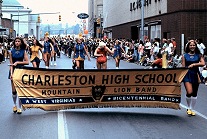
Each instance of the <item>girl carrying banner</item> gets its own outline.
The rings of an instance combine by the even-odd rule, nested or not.
[[[13,111],[15,114],[17,111],[17,114],[21,114],[22,112],[21,103],[20,99],[19,102],[18,109],[16,104],[17,98],[17,91],[15,89],[13,82],[13,73],[15,68],[20,68],[24,66],[24,65],[28,65],[29,63],[28,56],[26,52],[26,48],[27,46],[23,39],[18,37],[14,39],[13,46],[14,46],[10,53],[9,54],[10,62],[9,66],[10,64],[9,78],[11,81],[12,91],[12,95],[14,104]]]
[[[73,56],[73,60],[75,60],[77,69],[84,69],[84,65],[85,55],[87,55],[89,61],[90,61],[90,57],[87,50],[85,46],[81,40],[82,39],[78,38],[76,40],[76,44],[74,50]]]
[[[204,59],[199,50],[195,41],[196,40],[190,40],[187,44],[185,49],[185,53],[182,57],[182,66],[185,67],[189,68],[189,69],[183,80],[186,91],[186,101],[188,106],[187,113],[189,115],[195,116],[195,112],[193,110],[195,106],[197,98],[197,94],[200,82],[201,82],[199,67],[201,67],[205,65]]]

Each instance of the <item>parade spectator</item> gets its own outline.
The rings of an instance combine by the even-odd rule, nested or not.
[[[82,69],[80,70],[84,69],[84,65],[85,55],[87,55],[89,61],[90,61],[90,57],[86,47],[84,45],[80,38],[77,38],[76,40],[76,44],[74,49],[73,60],[75,60],[77,69],[79,70]]]
[[[39,68],[40,63],[41,61],[40,60],[39,51],[40,51],[42,55],[42,49],[43,47],[41,43],[40,45],[40,43],[37,39],[33,39],[33,42],[31,47],[30,48],[30,53],[31,55],[30,60],[33,66],[33,67],[38,68]]]
[[[3,61],[4,57],[3,53],[4,49],[2,44],[0,42],[0,65]]]
[[[151,67],[152,68],[162,68],[162,54],[160,53],[159,52],[156,56],[154,61],[152,62]]]
[[[135,62],[135,52],[131,44],[130,46],[127,53],[126,52],[125,58],[126,58],[128,62]]]
[[[15,68],[19,68],[25,65],[28,65],[29,64],[28,55],[26,52],[26,47],[27,47],[22,38],[17,37],[17,39],[16,37],[13,43],[14,47],[13,48],[9,54],[10,59],[10,63],[9,78],[11,81],[12,91],[12,95],[14,104],[13,111],[15,114],[17,111],[17,114],[21,114],[22,112],[22,110],[21,105],[22,105],[20,100],[19,99],[19,104],[17,108],[17,104],[16,102],[18,97],[17,95],[17,91],[15,89],[13,82],[13,73]]]
[[[175,38],[171,38],[171,41],[173,45],[172,49],[173,55],[174,57],[177,53],[177,44],[175,40]]]
[[[201,54],[204,56],[204,52],[206,48],[204,44],[203,43],[202,39],[198,39],[196,40],[197,42],[197,46],[199,49]]]
[[[138,61],[141,59],[144,53],[144,44],[142,40],[139,40],[138,53]]]
[[[150,55],[151,45],[152,45],[149,39],[147,38],[145,41],[145,49],[147,57],[151,58],[150,57]]]
[[[110,55],[114,53],[108,48],[104,42],[99,42],[99,46],[97,47],[95,51],[94,56],[97,57],[96,62],[97,69],[107,69],[107,53],[111,54]]]
[[[155,42],[153,45],[152,52],[153,59],[151,59],[151,60],[155,59],[157,55],[159,52],[159,48],[158,43]]]
[[[204,59],[199,50],[195,41],[196,40],[190,40],[187,44],[185,49],[185,53],[182,57],[182,66],[188,68],[190,68],[189,69],[183,80],[184,85],[186,90],[186,100],[188,108],[187,109],[187,114],[190,115],[195,116],[195,112],[194,109],[196,102],[197,98],[197,94],[199,86],[199,84],[201,81],[199,69],[199,67],[203,67],[205,64]]]

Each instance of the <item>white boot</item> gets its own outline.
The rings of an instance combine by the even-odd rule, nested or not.
[[[197,97],[191,97],[191,105],[192,111],[191,115],[194,116],[196,115],[195,111],[193,111],[197,100]]]

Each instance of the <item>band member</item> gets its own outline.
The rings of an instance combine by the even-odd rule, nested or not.
[[[57,54],[60,50],[59,49],[57,40],[54,38],[52,39],[53,43],[54,51],[52,58],[51,56],[51,67],[54,63],[54,65],[55,66],[58,64],[56,62],[57,58]],[[53,60],[55,62],[53,63]]]
[[[54,52],[53,42],[52,41],[49,37],[49,36],[46,35],[45,38],[44,43],[44,47],[43,45],[44,49],[43,54],[44,52],[43,56],[44,55],[43,57],[45,62],[45,68],[48,69],[49,68],[49,64],[51,56],[53,56]]]
[[[85,46],[81,40],[82,39],[78,38],[76,40],[76,44],[74,49],[73,60],[75,60],[77,69],[84,69],[84,65],[85,55],[87,55],[89,61],[90,61],[90,57],[87,50]]]
[[[96,49],[94,55],[95,56],[97,57],[96,61],[97,69],[107,69],[107,53],[113,54],[113,52],[108,48],[104,42],[99,42],[99,45]]]
[[[194,107],[196,103],[197,98],[197,94],[199,86],[199,84],[201,81],[200,75],[199,72],[199,67],[201,67],[205,65],[204,59],[198,48],[196,43],[194,40],[190,40],[187,44],[185,49],[185,53],[182,57],[182,66],[185,67],[189,68],[189,69],[183,80],[186,91],[186,100],[188,108],[187,109],[187,114],[190,115],[195,116]]]
[[[26,52],[26,47],[27,47],[25,43],[22,38],[16,37],[13,43],[14,48],[13,46],[13,48],[9,54],[10,62],[9,66],[10,64],[9,78],[11,81],[12,91],[12,95],[14,104],[13,111],[15,113],[20,114],[22,113],[21,102],[19,99],[19,104],[17,109],[17,106],[16,102],[17,100],[17,91],[15,89],[13,82],[13,77],[14,69],[16,68],[20,68],[25,65],[28,65],[29,63],[28,56]]]
[[[116,40],[115,43],[115,45],[113,49],[114,54],[113,57],[115,59],[116,65],[116,69],[119,69],[120,59],[122,55],[122,51],[125,53],[124,49],[122,48],[121,43],[119,40]]]
[[[42,47],[43,47],[37,39],[35,39],[33,40],[33,44],[30,48],[30,53],[31,55],[30,60],[32,63],[33,67],[38,68],[39,68],[39,67],[41,60],[40,62],[39,50],[42,54]]]

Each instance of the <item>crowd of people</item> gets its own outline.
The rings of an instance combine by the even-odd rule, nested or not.
[[[73,61],[73,69],[80,70],[84,70],[84,65],[85,57],[87,57],[89,61],[93,58],[96,58],[96,63],[97,69],[107,69],[107,61],[109,57],[114,58],[114,64],[116,69],[119,69],[120,61],[123,60],[127,62],[131,62],[135,64],[142,65],[147,65],[152,68],[163,68],[164,63],[168,65],[173,62],[173,58],[177,55],[177,46],[175,38],[167,39],[163,38],[163,39],[156,38],[151,42],[148,38],[144,41],[140,40],[118,39],[101,39],[91,38],[87,39],[81,38],[74,38],[70,36],[62,37],[49,37],[49,34],[45,34],[44,39],[37,40],[35,37],[24,39],[26,38],[17,37],[11,41],[5,40],[4,39],[4,43],[0,43],[0,63],[5,62],[8,58],[10,62],[9,77],[8,77],[11,81],[13,102],[14,102],[13,112],[21,114],[21,104],[20,100],[17,106],[18,97],[12,81],[13,72],[16,67],[21,67],[27,65],[31,62],[34,68],[40,68],[40,62],[43,60],[45,64],[45,68],[48,69],[51,65],[55,66],[58,64],[57,57],[61,58],[61,54],[65,55]],[[184,85],[186,89],[186,100],[188,107],[187,114],[194,116],[195,112],[193,111],[196,101],[197,97],[197,93],[200,82],[206,82],[207,86],[207,79],[202,78],[201,74],[202,70],[207,70],[205,66],[207,61],[206,60],[206,49],[201,39],[189,39],[185,47],[185,52],[181,56],[181,61],[182,67],[186,67],[189,68],[188,72],[183,80]],[[163,58],[167,59],[164,62]]]

